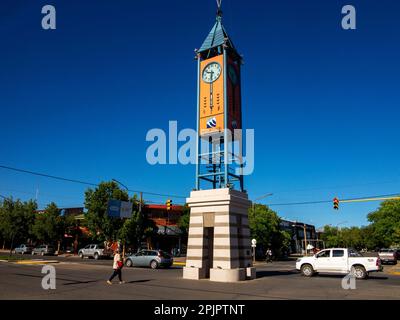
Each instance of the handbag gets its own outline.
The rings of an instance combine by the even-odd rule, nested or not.
[[[123,263],[122,261],[117,261],[117,265],[119,269],[122,269],[124,264]]]

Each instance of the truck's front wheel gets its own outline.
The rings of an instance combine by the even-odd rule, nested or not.
[[[314,272],[313,267],[309,264],[305,264],[301,266],[301,272],[303,276],[310,277],[314,275]]]
[[[357,279],[366,279],[367,277],[367,273],[364,267],[362,266],[353,266],[351,270],[352,276],[353,274],[356,278]]]

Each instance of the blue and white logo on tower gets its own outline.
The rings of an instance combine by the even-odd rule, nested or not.
[[[207,121],[207,128],[215,128],[217,123],[216,121],[216,117],[211,117],[213,118],[209,118]]]

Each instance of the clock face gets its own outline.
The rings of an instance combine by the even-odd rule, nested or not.
[[[217,80],[219,77],[221,73],[221,68],[220,64],[216,62],[213,62],[209,64],[203,69],[202,77],[203,81],[207,83],[211,83]]]

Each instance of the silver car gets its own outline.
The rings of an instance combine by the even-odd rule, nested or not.
[[[125,265],[128,267],[136,266],[134,267],[151,267],[152,269],[156,269],[160,267],[168,267],[172,266],[173,262],[173,258],[161,250],[142,250],[135,254],[131,255],[126,258]]]
[[[23,244],[22,244],[18,247],[17,247],[14,249],[14,253],[19,254],[27,254],[31,253],[33,248],[31,246]]]
[[[45,255],[54,255],[55,253],[55,248],[49,245],[42,245],[37,247],[32,250],[32,255],[34,255],[36,254],[44,256]]]

